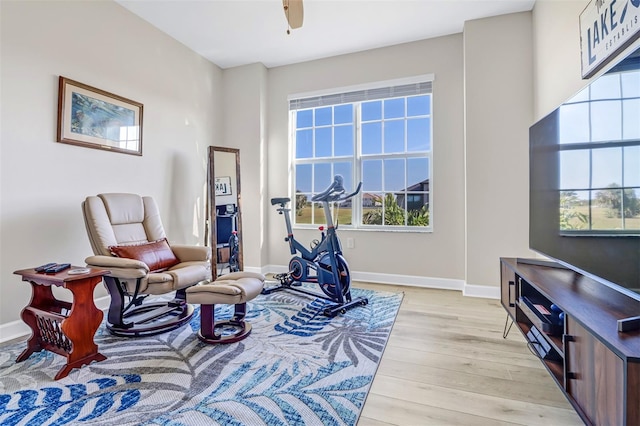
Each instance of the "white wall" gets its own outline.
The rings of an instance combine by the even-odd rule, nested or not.
[[[223,92],[224,106],[223,113],[224,133],[221,145],[240,149],[242,237],[242,251],[245,270],[255,270],[266,263],[265,254],[266,247],[264,234],[263,215],[266,202],[264,198],[266,157],[265,136],[267,111],[265,107],[267,69],[261,64],[252,64],[223,71]]]
[[[588,4],[588,0],[536,0],[533,11],[534,79],[534,119],[538,120],[556,108],[586,85],[588,81],[581,78],[579,16]]]
[[[535,255],[528,248],[529,193],[528,188],[528,129],[532,122],[533,91],[532,80],[532,51],[531,12],[505,15],[466,22],[464,30],[466,204],[467,234],[466,259],[466,283],[472,285],[497,286],[499,282],[499,257],[525,257]]]
[[[84,258],[92,253],[85,230],[80,205],[86,196],[104,192],[132,192],[154,196],[158,202],[170,242],[203,244],[203,221],[207,146],[220,140],[221,130],[220,69],[111,1],[4,1],[0,2],[1,23],[1,80],[0,201],[0,324],[18,320],[20,311],[28,303],[31,290],[13,271],[52,261],[84,265]],[[58,79],[60,75],[144,103],[143,157],[79,147],[56,142]],[[97,295],[107,294],[99,285]]]
[[[434,126],[433,183],[433,233],[406,233],[339,230],[341,239],[354,238],[355,249],[344,248],[351,271],[371,273],[463,280],[464,276],[464,201],[462,34],[450,36],[410,43],[358,53],[270,69],[268,84],[269,89],[268,164],[268,198],[288,195],[288,108],[287,97],[292,94],[316,91],[432,73],[435,75],[433,105]],[[275,265],[287,265],[290,257],[288,246],[283,240],[286,235],[284,219],[270,206],[266,219],[269,250],[269,263]],[[296,237],[304,243],[318,237],[318,231],[296,231]]]

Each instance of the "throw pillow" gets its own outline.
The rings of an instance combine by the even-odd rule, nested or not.
[[[151,272],[160,272],[164,271],[180,262],[171,249],[166,238],[147,243],[133,245],[111,246],[109,248],[110,252],[116,257],[132,259],[138,260],[146,264],[149,268]]]

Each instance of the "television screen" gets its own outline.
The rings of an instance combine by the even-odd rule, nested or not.
[[[640,48],[530,128],[530,247],[535,250],[575,270],[640,294]]]
[[[224,245],[228,244],[230,238],[235,227],[235,217],[230,215],[223,216],[216,216],[216,241],[218,245]]]

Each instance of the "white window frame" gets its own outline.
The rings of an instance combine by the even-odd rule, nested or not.
[[[362,223],[362,212],[363,208],[361,194],[357,195],[352,203],[352,218],[355,222],[351,225],[341,224],[340,226],[351,230],[385,232],[402,232],[425,233],[433,232],[434,226],[433,170],[434,148],[433,130],[434,124],[433,118],[429,129],[431,145],[429,151],[412,153],[405,151],[401,153],[368,155],[367,160],[377,157],[381,159],[418,157],[429,159],[429,172],[428,176],[429,186],[428,194],[429,198],[429,226],[370,225]],[[431,90],[425,94],[431,93],[430,117],[433,117],[433,83],[435,79],[433,74],[426,74],[417,76],[337,88],[329,90],[299,93],[288,95],[289,106],[294,102],[302,101],[311,98],[335,96],[346,97],[351,93],[363,91],[367,92],[401,86],[425,83],[431,85]],[[296,130],[295,113],[296,109],[306,109],[310,107],[289,108],[289,133],[289,192],[291,196],[292,209],[295,209],[296,194],[295,189],[296,175],[296,164],[300,164],[296,157]],[[352,174],[353,188],[349,188],[352,192],[360,181],[362,173],[361,132],[362,123],[361,116],[361,108],[357,107],[355,111],[355,127],[356,137],[353,156],[349,156],[349,161],[353,166]],[[384,101],[385,97],[373,98],[354,101],[335,102],[325,105],[355,104],[378,99]],[[299,229],[316,229],[320,224],[296,223],[294,216],[293,227]],[[310,159],[308,163],[327,161],[323,159]],[[398,97],[409,97],[411,94],[399,94]],[[332,159],[341,157],[328,157]],[[303,159],[301,163],[307,162]]]

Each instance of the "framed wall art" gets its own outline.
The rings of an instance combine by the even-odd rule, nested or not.
[[[141,156],[142,152],[142,134],[143,104],[67,78],[60,76],[59,83],[58,116],[57,141],[63,143]]]

